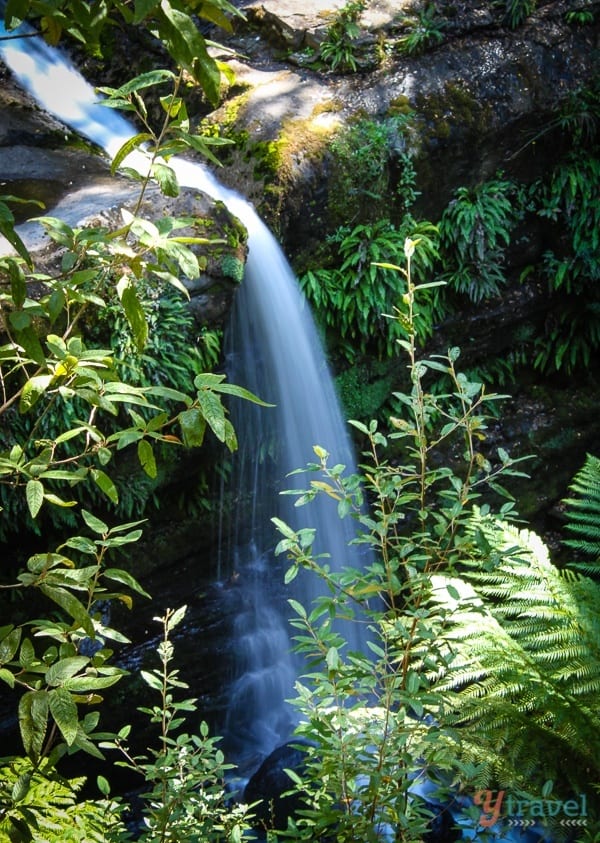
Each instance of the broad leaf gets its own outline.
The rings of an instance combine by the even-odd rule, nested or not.
[[[153,449],[150,443],[145,439],[141,439],[138,443],[137,451],[140,464],[143,470],[149,477],[153,479],[157,477],[157,467]]]
[[[191,408],[180,413],[178,418],[181,428],[184,445],[189,448],[201,446],[203,442],[206,428],[206,421],[201,411],[197,408]]]
[[[73,744],[77,736],[79,724],[78,723],[78,717],[77,706],[68,690],[59,686],[48,693],[48,700],[50,712],[64,739],[69,747]]]
[[[74,656],[67,658],[61,659],[50,666],[46,673],[46,684],[53,686],[63,685],[65,681],[81,671],[89,662],[89,658],[85,656]]]
[[[36,518],[41,508],[44,498],[44,488],[42,483],[38,480],[28,480],[26,487],[26,497],[29,510],[32,518]]]
[[[29,379],[23,387],[20,399],[19,410],[22,414],[28,412],[36,403],[49,387],[53,379],[53,375],[38,375]]]
[[[47,728],[48,716],[48,695],[46,691],[29,691],[24,694],[19,703],[18,711],[19,727],[24,748],[26,753],[34,762],[39,759],[43,746]]]

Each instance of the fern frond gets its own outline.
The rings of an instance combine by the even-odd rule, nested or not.
[[[583,466],[575,476],[570,486],[570,490],[578,496],[564,500],[567,518],[566,529],[577,537],[564,540],[565,545],[586,556],[594,557],[593,565],[596,573],[600,562],[600,459],[588,453]]]
[[[478,739],[479,749],[504,743],[503,759],[496,762],[496,774],[506,780],[512,763],[513,786],[520,781],[525,768],[570,781],[575,788],[586,784],[581,777],[600,775],[600,711],[596,702],[600,693],[600,584],[571,571],[565,575],[551,563],[547,548],[537,535],[486,516],[475,509],[467,531],[486,539],[473,544],[488,551],[473,552],[461,579],[437,577],[432,597],[450,608],[444,642],[453,657],[435,679],[435,688],[447,696],[446,703],[453,711],[456,725]],[[460,595],[452,602],[448,593]]]

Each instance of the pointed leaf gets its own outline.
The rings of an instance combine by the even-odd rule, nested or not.
[[[138,443],[137,450],[139,462],[143,470],[149,477],[153,479],[157,477],[157,468],[154,453],[150,442],[146,439],[141,439]]]
[[[28,480],[26,487],[26,497],[29,510],[32,518],[36,518],[41,508],[44,498],[44,488],[42,483],[38,480]]]
[[[144,143],[152,139],[152,135],[148,133],[140,133],[128,139],[120,148],[114,156],[111,166],[111,172],[114,174],[126,158],[136,149],[143,146]]]
[[[26,382],[22,389],[19,406],[19,411],[24,414],[31,409],[48,388],[53,379],[53,375],[39,375],[31,378]]]
[[[64,739],[68,746],[72,746],[79,730],[77,706],[70,693],[64,688],[60,687],[52,690],[48,695],[48,699],[50,712]]]
[[[19,703],[18,712],[19,726],[21,737],[26,754],[34,761],[38,760],[42,750],[47,727],[48,715],[48,696],[46,691],[29,691],[24,694]]]

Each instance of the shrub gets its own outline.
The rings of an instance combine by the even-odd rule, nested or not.
[[[407,293],[404,280],[391,263],[408,234],[421,242],[421,251],[415,265],[415,277],[422,278],[430,271],[438,255],[435,227],[426,222],[417,222],[407,215],[398,229],[386,219],[376,223],[341,228],[329,239],[336,251],[336,264],[333,268],[310,271],[300,278],[301,288],[315,308],[317,316],[331,331],[338,349],[350,362],[367,350],[383,358],[393,354],[398,339],[407,335],[401,319],[393,319],[394,305]],[[421,341],[431,334],[435,320],[439,313],[437,296],[435,290],[427,290],[418,306],[420,319],[415,323]]]

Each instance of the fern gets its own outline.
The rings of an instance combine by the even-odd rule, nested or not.
[[[437,578],[436,600],[448,602],[448,593],[458,593],[445,639],[451,657],[447,668],[436,679],[436,688],[447,694],[448,706],[454,710],[455,723],[465,731],[464,751],[468,759],[496,754],[492,762],[497,782],[514,787],[529,786],[543,775],[582,790],[600,774],[600,712],[596,703],[600,687],[600,585],[574,572],[562,572],[550,562],[547,549],[537,535],[475,512],[467,529],[473,542],[470,562],[460,579]]]
[[[0,841],[29,841],[33,843],[105,843],[109,840],[114,843],[131,839],[120,819],[120,806],[116,800],[79,801],[79,792],[85,782],[85,778],[63,779],[53,770],[35,769],[29,759],[17,757],[0,758]]]
[[[584,465],[575,476],[570,487],[571,491],[577,496],[568,498],[564,502],[566,507],[567,519],[566,529],[576,537],[564,540],[563,544],[573,549],[578,553],[591,558],[589,562],[570,562],[570,568],[591,575],[600,573],[600,459],[588,453]]]

